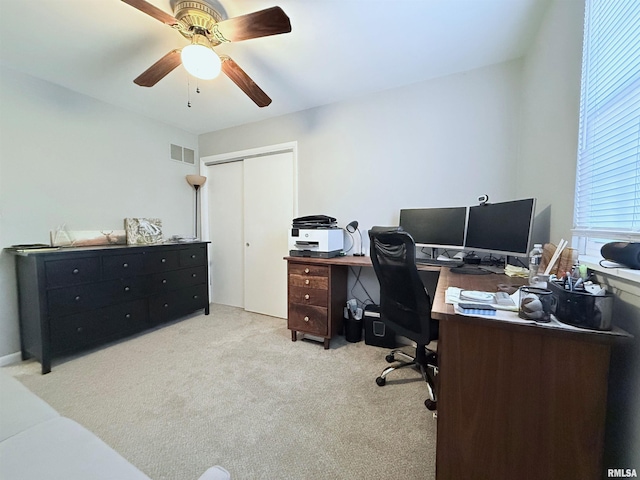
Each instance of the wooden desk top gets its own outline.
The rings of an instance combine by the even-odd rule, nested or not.
[[[432,318],[443,321],[458,321],[477,324],[480,322],[484,325],[528,333],[534,333],[571,338],[576,340],[610,344],[615,342],[631,340],[633,336],[618,327],[613,327],[611,331],[599,331],[583,329],[559,323],[515,323],[486,316],[472,316],[456,314],[453,305],[445,303],[445,293],[448,287],[452,286],[468,290],[473,290],[493,292],[497,290],[497,285],[501,284],[519,287],[526,283],[526,279],[508,276],[503,274],[473,275],[452,273],[448,267],[417,264],[418,270],[424,271],[439,272],[439,276],[435,295],[432,299]],[[359,267],[372,267],[371,258],[367,256],[341,256],[332,258],[300,257],[286,256],[285,260],[299,263]]]
[[[432,301],[432,318],[443,321],[458,321],[478,324],[480,321],[484,325],[522,332],[564,337],[582,341],[588,341],[608,344],[633,339],[632,335],[615,326],[609,331],[599,331],[579,328],[559,323],[512,322],[487,316],[475,316],[461,315],[455,312],[454,306],[445,302],[445,293],[448,287],[452,286],[468,290],[473,290],[493,292],[497,290],[497,285],[501,284],[519,286],[526,284],[526,279],[512,277],[502,274],[476,275],[454,274],[447,268],[442,268],[438,281],[436,293]]]
[[[288,256],[283,258],[286,260],[292,262],[307,263],[327,265],[339,265],[357,267],[367,267],[372,268],[371,258],[368,256],[353,256],[350,255],[346,256],[341,256],[330,258],[304,257],[296,257]],[[425,271],[440,272],[441,268],[440,266],[422,264],[418,264],[417,267],[419,271]]]

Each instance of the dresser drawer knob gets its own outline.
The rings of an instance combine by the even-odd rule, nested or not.
[[[124,263],[123,266],[123,268],[128,268],[129,264],[128,266],[128,263]]]
[[[198,295],[193,295],[193,299],[198,299],[199,298]]]
[[[304,297],[305,300],[309,300],[310,296],[309,294],[305,294]]]
[[[162,306],[165,308],[169,308],[167,307],[169,306],[168,303],[166,303]]]
[[[164,258],[162,258],[161,261],[161,263],[166,263],[166,259]]]
[[[305,322],[309,322],[309,317],[307,316],[305,316],[304,319]]]
[[[79,301],[81,298],[79,295],[75,297],[75,301]]]
[[[130,319],[131,318],[131,314],[127,313],[125,316],[126,319]]]
[[[165,280],[164,278],[162,281],[162,284],[166,284],[167,282],[166,278]]]
[[[309,268],[305,268],[304,271],[304,273],[308,274],[310,271],[310,269]]]
[[[130,287],[129,286],[125,286],[124,289],[125,293],[126,292],[130,291]]]
[[[305,280],[305,285],[309,285],[310,284],[310,280],[308,279]]]
[[[79,273],[79,269],[75,268],[72,272],[74,275]]]
[[[193,253],[191,256],[192,259],[195,259],[196,257],[195,253],[194,255]]]
[[[192,276],[191,274],[192,278],[196,278],[197,274],[196,273],[192,273]]]
[[[83,327],[79,327],[76,329],[78,333],[82,333],[83,331]]]

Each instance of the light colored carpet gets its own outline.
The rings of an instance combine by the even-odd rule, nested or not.
[[[386,349],[345,341],[343,337],[332,340],[330,350],[324,350],[320,343],[305,341],[292,342],[285,320],[251,313],[232,307],[212,305],[210,316],[196,315],[147,333],[72,358],[53,362],[52,374],[40,375],[40,364],[32,361],[4,368],[60,412],[87,427],[153,479],[194,480],[212,465],[219,464],[231,472],[233,480],[387,479],[392,478],[429,480],[435,478],[436,421],[422,403],[427,397],[427,386],[412,369],[392,373],[385,387],[377,387],[375,379],[386,365]]]

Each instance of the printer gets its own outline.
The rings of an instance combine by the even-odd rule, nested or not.
[[[290,256],[303,257],[331,258],[338,256],[342,253],[344,246],[343,230],[337,227],[336,218],[320,215],[313,215],[294,219],[289,235]]]

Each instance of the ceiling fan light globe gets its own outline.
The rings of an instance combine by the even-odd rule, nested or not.
[[[205,80],[213,79],[218,76],[221,70],[221,61],[217,54],[212,49],[202,45],[192,44],[183,48],[181,54],[181,61],[188,73],[197,78]]]

